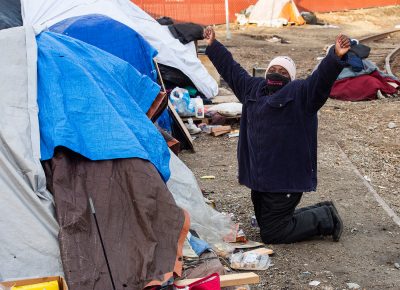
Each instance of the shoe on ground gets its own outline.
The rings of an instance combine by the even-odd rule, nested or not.
[[[339,241],[343,231],[343,222],[333,202],[331,202],[331,204],[329,207],[332,215],[334,226],[333,232],[332,235],[333,241],[337,242]]]
[[[314,205],[319,206],[333,206],[333,202],[331,201],[324,201],[322,202],[317,203]]]

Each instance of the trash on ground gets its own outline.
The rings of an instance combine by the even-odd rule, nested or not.
[[[312,281],[308,284],[311,286],[317,286],[322,282],[315,280],[313,281]]]
[[[197,134],[201,132],[202,130],[196,126],[193,122],[193,119],[191,118],[190,117],[187,121],[189,122],[186,124],[185,125],[191,135]]]
[[[233,133],[229,133],[228,136],[230,138],[239,137],[240,133],[238,132],[231,132]]]
[[[361,286],[355,283],[347,283],[348,288],[351,289],[359,289],[360,287]]]
[[[223,103],[221,104],[215,105],[208,108],[207,111],[208,112],[212,111],[216,111],[222,115],[227,116],[234,116],[241,115],[243,106],[241,103]]]
[[[268,269],[271,264],[271,260],[268,253],[270,252],[269,249],[263,248],[258,249],[246,252],[240,252],[233,254],[230,258],[231,264],[231,268],[235,269],[248,270],[264,270]]]
[[[239,242],[231,243],[232,246],[236,248],[234,249],[243,249],[256,248],[262,246],[264,246],[264,244],[259,242],[247,240],[246,242]],[[267,254],[271,255],[273,254],[273,250],[272,250]]]
[[[215,179],[215,176],[213,175],[208,175],[206,176],[202,176],[199,178],[204,179]]]

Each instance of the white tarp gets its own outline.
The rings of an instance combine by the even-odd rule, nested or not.
[[[142,35],[151,45],[157,49],[159,53],[156,59],[159,63],[177,68],[190,78],[197,88],[208,98],[212,98],[218,94],[218,85],[198,59],[189,48],[182,44],[165,31],[166,27],[161,26],[157,21],[134,4],[128,0],[71,0],[67,1],[63,0],[22,0],[22,13],[24,24],[33,25],[37,33],[64,19],[76,16],[91,14],[102,14],[114,19],[130,27]]]
[[[57,237],[59,229],[58,224],[54,216],[54,205],[52,196],[46,189],[45,175],[39,161],[40,155],[40,145],[37,99],[37,76],[36,67],[37,51],[34,33],[32,28],[18,27],[0,31],[0,150],[0,281],[42,276],[63,275],[59,247]]]

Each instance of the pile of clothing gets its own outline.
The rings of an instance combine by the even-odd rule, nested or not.
[[[367,59],[369,55],[370,51],[369,47],[359,43],[355,40],[352,40],[351,44],[351,48],[347,55],[347,62],[349,66],[343,69],[333,86],[330,95],[331,98],[347,101],[364,101],[377,99],[380,94],[391,95],[395,94],[399,91],[400,81],[396,76],[386,74],[380,71],[376,65]]]

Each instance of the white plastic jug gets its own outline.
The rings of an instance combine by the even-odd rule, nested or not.
[[[198,118],[204,118],[204,106],[203,101],[200,97],[196,97],[195,102],[195,116]]]

